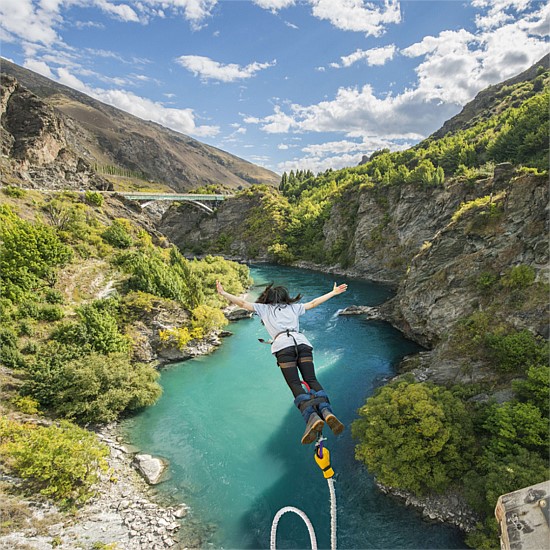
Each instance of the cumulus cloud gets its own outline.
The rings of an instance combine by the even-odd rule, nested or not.
[[[382,65],[393,58],[396,51],[396,46],[392,44],[387,46],[365,50],[358,49],[350,55],[341,57],[341,63],[332,63],[331,66],[337,68],[348,67],[362,60],[365,60],[369,66]]]
[[[176,62],[197,76],[204,80],[216,80],[224,82],[233,82],[253,77],[257,72],[275,65],[276,61],[264,63],[255,62],[246,66],[242,66],[235,64],[223,64],[204,56],[192,55],[185,55],[177,58]]]
[[[1,0],[0,5],[0,26],[8,36],[14,36],[33,43],[38,43],[46,45],[64,44],[57,30],[65,24],[64,14],[73,6],[92,8],[98,9],[110,17],[126,22],[146,24],[152,17],[165,18],[164,10],[169,10],[189,21],[194,30],[202,27],[205,20],[209,17],[218,0],[140,0],[140,2],[115,2],[108,0],[91,0],[87,3],[80,0]],[[86,26],[101,26],[97,22],[79,22],[74,23],[79,28]]]
[[[363,32],[367,35],[380,36],[384,31],[386,26],[390,24],[396,24],[401,22],[401,14],[399,2],[395,0],[385,0],[379,3],[365,2],[361,0],[310,0],[313,15],[320,19],[327,20],[334,26],[340,29],[348,31]]]
[[[141,8],[143,12],[151,17],[165,17],[165,11],[167,10],[180,16],[189,21],[193,29],[198,30],[204,26],[204,21],[211,17],[212,11],[218,2],[218,0],[142,0],[138,4]]]
[[[183,109],[169,108],[160,103],[137,95],[132,92],[121,89],[106,89],[90,87],[83,82],[65,68],[57,68],[57,81],[97,99],[145,120],[149,120],[179,132],[200,137],[212,137],[218,135],[220,130],[218,126],[197,126],[193,109]]]
[[[51,79],[55,79],[55,75],[52,72],[49,66],[43,61],[38,60],[34,59],[27,59],[23,66],[28,69],[44,76]]]

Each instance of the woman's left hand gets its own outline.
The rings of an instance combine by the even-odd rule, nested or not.
[[[334,283],[333,293],[336,295],[345,292],[347,289],[348,284],[343,284],[337,285],[337,283]]]
[[[216,288],[219,295],[223,294],[224,290],[224,289],[220,281],[218,279],[216,282]]]

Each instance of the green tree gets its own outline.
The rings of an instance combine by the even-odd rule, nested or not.
[[[471,420],[462,402],[446,389],[424,383],[412,383],[402,380],[381,388],[359,411],[360,418],[352,424],[352,435],[360,441],[356,447],[356,458],[364,462],[372,473],[383,483],[420,493],[429,490],[442,491],[454,480],[470,468],[474,444]]]
[[[73,254],[71,249],[61,242],[54,229],[41,223],[31,223],[15,216],[7,207],[0,211],[0,282],[3,296],[17,302],[21,300],[28,291],[35,290],[40,286],[53,283],[55,279],[55,269],[68,263],[72,258]]]
[[[128,220],[120,218],[121,219],[115,219],[111,224],[101,235],[104,240],[113,247],[123,249],[129,248],[134,243],[130,231],[130,225]]]
[[[487,417],[483,425],[484,428],[491,436],[486,448],[495,455],[501,455],[517,453],[522,449],[543,453],[547,452],[548,446],[549,418],[542,415],[541,410],[530,403],[507,402],[502,405],[492,405],[488,410]]]
[[[550,413],[550,405],[549,401],[550,389],[550,367],[544,363],[540,365],[534,365],[529,368],[527,372],[527,376],[525,380],[518,380],[513,382],[513,387],[516,392],[519,399],[532,404],[538,408],[544,417],[549,417]]]
[[[152,366],[141,363],[131,363],[127,355],[122,353],[105,355],[93,353],[65,364],[59,373],[58,390],[53,399],[52,408],[59,414],[69,419],[84,422],[102,423],[116,420],[122,413],[134,411],[154,404],[163,392],[157,381],[159,374]]]

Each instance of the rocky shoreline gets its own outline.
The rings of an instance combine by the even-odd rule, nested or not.
[[[384,485],[376,480],[376,484],[379,490],[383,493],[390,496],[395,497],[402,502],[408,507],[412,507],[421,511],[423,520],[452,525],[467,533],[475,529],[477,522],[482,520],[474,513],[461,496],[453,493],[449,493],[441,495],[430,495],[423,497],[418,497],[409,492]]]
[[[187,504],[169,505],[161,502],[160,498],[138,473],[133,465],[136,449],[123,443],[116,423],[102,427],[97,433],[98,438],[109,447],[108,471],[102,475],[95,489],[96,495],[73,514],[61,514],[56,506],[47,502],[26,502],[33,515],[27,519],[27,527],[0,537],[0,550],[24,549],[49,550],[53,547],[65,550],[112,547],[127,550],[152,550],[200,548],[202,541],[198,535],[193,535],[193,519]],[[185,530],[185,536],[180,535]]]

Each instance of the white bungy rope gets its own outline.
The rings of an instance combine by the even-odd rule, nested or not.
[[[301,510],[290,505],[279,510],[274,517],[271,528],[270,546],[270,550],[276,550],[276,536],[278,524],[281,517],[288,512],[292,512],[298,515],[303,520],[307,527],[310,538],[310,541],[312,550],[317,550],[317,544],[315,531],[311,522],[306,514]],[[330,497],[331,532],[331,550],[336,550],[337,532],[337,524],[336,520],[337,516],[336,496],[333,478],[328,478],[327,481],[329,487]]]

